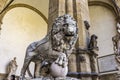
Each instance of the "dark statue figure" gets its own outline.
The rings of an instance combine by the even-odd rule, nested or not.
[[[87,30],[89,30],[90,26],[91,25],[87,22],[89,21],[84,21],[84,24]]]
[[[97,42],[97,38],[98,38],[94,33],[92,36],[91,34],[90,44],[89,42],[88,49],[90,50],[94,50],[94,49],[98,50]]]
[[[98,71],[97,66],[97,61],[98,51],[99,49],[97,45],[97,41],[98,37],[94,34],[92,35],[91,36],[90,42],[88,46],[88,47],[90,58],[90,62],[91,72],[96,73],[97,75]],[[97,80],[98,76],[94,76],[93,78],[92,76],[92,80]]]
[[[56,19],[53,24],[52,28],[48,34],[47,33],[46,37],[39,41],[31,43],[27,48],[23,66],[21,72],[20,79],[23,80],[25,76],[25,72],[28,71],[29,73],[29,66],[30,62],[34,62],[35,64],[35,68],[34,77],[38,77],[42,76],[40,72],[39,74],[42,64],[43,66],[43,62],[47,62],[47,64],[51,65],[51,64],[57,68],[59,68],[60,65],[61,66],[64,67],[61,69],[66,69],[65,66],[66,63],[67,65],[67,59],[65,58],[68,58],[72,52],[75,44],[77,40],[78,36],[78,31],[76,30],[78,30],[76,22],[71,16],[67,15],[62,15],[64,16],[61,16],[57,18]],[[59,65],[59,66],[56,66],[56,64]],[[52,72],[51,72],[51,73],[55,74]],[[55,64],[53,64],[54,62]],[[53,69],[52,67],[51,69]],[[62,55],[63,54],[65,55]]]

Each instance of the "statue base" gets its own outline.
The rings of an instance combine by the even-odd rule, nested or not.
[[[120,80],[120,74],[117,74],[116,76],[116,80]]]
[[[26,80],[80,80],[80,79],[69,77],[59,77],[55,78],[51,77],[42,77],[40,78],[36,78],[32,79],[28,78],[29,79],[23,79]]]

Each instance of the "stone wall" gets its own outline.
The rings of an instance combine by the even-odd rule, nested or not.
[[[105,75],[101,75],[99,78],[99,80],[116,80],[116,74],[109,74]]]
[[[0,80],[4,80],[7,76],[6,74],[0,74]]]
[[[113,49],[113,45],[112,38],[116,33],[116,27],[115,29],[116,25],[115,16],[110,9],[107,8],[102,6],[91,6],[89,7],[90,13],[91,25],[90,30],[90,34],[96,34],[98,37],[98,42],[99,50],[98,55],[100,56],[98,57],[107,55],[112,54],[114,53]]]

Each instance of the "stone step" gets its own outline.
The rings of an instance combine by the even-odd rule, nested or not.
[[[80,79],[69,77],[60,77],[56,78],[48,77],[40,77],[42,78],[37,78],[31,79],[27,78],[29,79],[23,79],[26,80],[80,80]]]

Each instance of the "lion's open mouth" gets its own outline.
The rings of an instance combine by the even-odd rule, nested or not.
[[[67,34],[64,36],[69,37],[71,37],[75,35],[71,35]]]
[[[66,33],[65,36],[74,36],[74,33]]]

